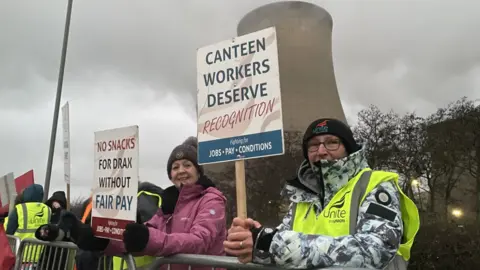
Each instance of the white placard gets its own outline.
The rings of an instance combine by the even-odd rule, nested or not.
[[[12,172],[0,177],[0,197],[2,206],[9,204],[11,199],[16,195],[15,180],[14,175]]]
[[[198,122],[197,130],[198,144],[198,156],[199,164],[213,163],[277,155],[284,154],[283,125],[276,29],[271,27],[262,30],[200,48],[197,52],[197,80],[198,94],[197,98]]]
[[[103,131],[95,132],[95,142],[94,149],[95,153],[94,164],[94,180],[92,194],[92,226],[96,236],[106,238],[117,240],[122,240],[124,228],[129,223],[136,222],[138,184],[139,174],[139,147],[138,140],[139,130],[137,125],[127,127]]]
[[[64,162],[64,179],[65,183],[70,184],[71,174],[70,148],[70,135],[69,114],[69,103],[67,102],[62,108],[62,115],[63,137],[63,148],[64,156],[63,154]]]

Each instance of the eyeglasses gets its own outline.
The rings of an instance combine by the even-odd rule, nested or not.
[[[328,151],[333,151],[338,150],[341,145],[342,144],[340,140],[336,139],[330,139],[332,140],[327,140],[323,142],[318,142],[312,143],[308,145],[308,152],[314,152],[318,151],[318,150],[322,144]]]

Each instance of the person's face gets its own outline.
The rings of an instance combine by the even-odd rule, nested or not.
[[[341,141],[339,137],[332,135],[326,134],[316,136],[310,139],[307,144],[308,154],[308,158],[310,163],[314,163],[323,160],[337,160],[345,157],[348,155],[344,146]]]
[[[52,207],[55,208],[61,208],[61,206],[59,202],[55,201],[52,203]]]
[[[184,185],[192,185],[196,183],[199,177],[199,173],[194,165],[191,161],[184,159],[175,161],[174,163],[173,161],[171,173],[172,181],[175,186],[179,188]]]

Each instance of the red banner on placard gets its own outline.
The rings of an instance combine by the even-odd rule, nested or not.
[[[33,169],[20,176],[15,179],[15,186],[17,194],[19,194],[27,187],[33,184],[34,184],[34,173]]]
[[[96,237],[100,237],[123,241],[123,233],[127,224],[134,223],[133,221],[108,218],[92,217],[92,223],[91,225],[94,231]]]

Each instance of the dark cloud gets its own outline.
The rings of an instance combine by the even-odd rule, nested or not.
[[[480,40],[475,32],[480,25],[479,12],[480,4],[473,1],[425,1],[364,1],[351,2],[343,1],[339,3],[326,2],[325,6],[334,16],[334,54],[337,79],[342,98],[349,104],[359,103],[364,105],[375,104],[384,109],[407,110],[419,109],[422,113],[426,113],[464,95],[473,98],[480,97],[479,83],[474,81],[480,74]]]
[[[141,180],[148,180],[167,186],[168,182],[164,165],[172,148],[187,136],[195,133],[196,48],[235,36],[237,22],[251,9],[272,1],[247,0],[237,1],[139,1],[116,0],[112,1],[74,1],[63,100],[71,103],[73,193],[87,195],[93,177],[93,131],[135,124],[140,125],[141,155]],[[480,98],[480,42],[478,36],[480,5],[474,1],[310,1],[328,9],[334,20],[333,38],[334,62],[338,87],[349,121],[354,122],[357,111],[373,103],[385,110],[393,109],[399,111],[415,110],[424,114],[464,95],[472,98]],[[34,167],[38,182],[43,182],[45,171],[67,1],[5,1],[0,3],[0,122],[2,126],[0,174],[14,171],[17,175]],[[52,189],[63,189],[62,180],[61,137],[57,138]]]

